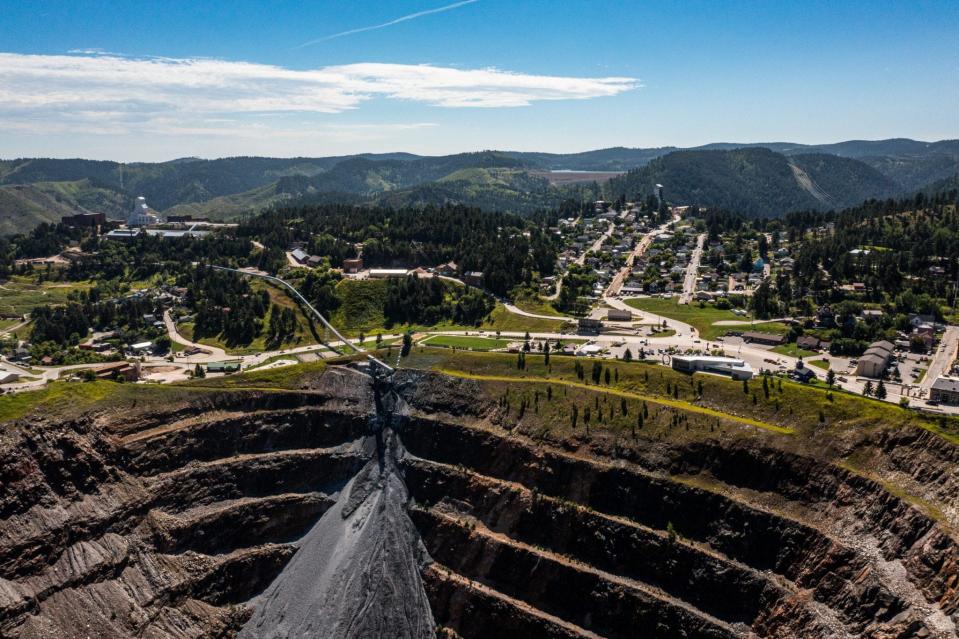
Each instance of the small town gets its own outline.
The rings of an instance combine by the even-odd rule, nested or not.
[[[751,0],[665,3],[396,0],[392,2],[0,1],[0,639],[959,639],[959,2],[776,2]]]
[[[869,301],[870,291],[863,282],[828,281],[836,301],[817,305],[804,297],[792,316],[775,317],[767,310],[770,288],[788,287],[796,263],[791,249],[804,238],[788,239],[780,229],[764,233],[751,228],[709,229],[707,210],[665,206],[662,185],[646,205],[595,201],[578,217],[560,218],[548,230],[558,244],[554,275],[541,277],[533,296],[523,293],[513,300],[485,291],[483,271],[462,271],[455,262],[365,268],[362,243],[354,246],[355,254],[332,267],[328,256],[308,254],[309,237],[285,246],[286,270],[294,274],[313,269],[329,270],[345,280],[436,279],[495,296],[505,312],[516,316],[524,330],[423,330],[370,332],[380,345],[399,342],[408,331],[418,345],[512,352],[541,348],[551,341],[558,354],[611,359],[646,359],[681,370],[696,370],[747,379],[755,375],[780,375],[931,412],[959,413],[959,329],[934,315],[897,311]],[[6,315],[0,389],[11,392],[31,390],[55,380],[121,379],[128,382],[157,383],[290,365],[338,354],[323,338],[287,348],[235,349],[190,340],[196,308],[187,288],[170,281],[99,300],[123,309],[120,322],[90,327],[86,334],[71,334],[62,342],[31,342],[25,328],[37,323],[30,313]],[[61,225],[98,234],[101,241],[128,244],[140,236],[186,243],[213,235],[234,238],[238,226],[180,215],[162,218],[140,197],[126,222],[108,222],[103,214],[81,214],[63,217]],[[18,260],[19,277],[48,277],[96,257],[78,245],[71,245],[55,256]],[[835,229],[827,225],[806,230],[808,237],[828,237]],[[256,267],[237,269],[253,279],[269,275]],[[868,248],[849,251],[852,258],[868,256]],[[844,338],[841,334],[873,336],[876,340]]]

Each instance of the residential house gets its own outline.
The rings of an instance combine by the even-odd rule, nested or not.
[[[802,335],[796,340],[797,347],[801,349],[813,351],[819,350],[821,345],[821,340],[817,337],[810,335]]]
[[[458,266],[455,262],[451,261],[440,265],[435,269],[437,274],[448,277],[454,277],[458,272]]]
[[[464,281],[467,285],[476,287],[480,288],[483,286],[483,282],[484,276],[483,272],[471,271],[464,274]]]

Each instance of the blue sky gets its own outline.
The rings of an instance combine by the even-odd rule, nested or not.
[[[131,161],[247,154],[289,156],[399,150],[435,154],[491,148],[564,152],[614,146],[689,146],[717,141],[790,141],[814,143],[863,138],[911,137],[928,140],[959,137],[959,47],[955,43],[959,17],[958,2],[666,2],[454,0],[388,2],[183,2],[0,1],[0,156],[90,157]],[[391,25],[332,37],[414,15]]]

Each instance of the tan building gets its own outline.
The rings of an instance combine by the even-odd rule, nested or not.
[[[121,361],[103,367],[96,370],[96,377],[99,379],[113,379],[122,378],[127,381],[137,381],[140,376],[140,364],[137,362],[132,362]]]
[[[856,373],[859,376],[877,379],[882,377],[888,367],[892,357],[894,345],[887,341],[879,341],[873,343],[859,359],[857,366]]]

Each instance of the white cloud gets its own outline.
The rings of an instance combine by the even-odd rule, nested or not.
[[[639,87],[637,79],[622,77],[584,78],[513,73],[490,68],[467,70],[429,65],[364,63],[300,70],[247,62],[210,59],[129,58],[111,54],[33,55],[0,52],[0,128],[19,131],[46,130],[96,132],[164,131],[245,130],[251,118],[268,130],[274,125],[262,123],[264,114],[335,114],[359,108],[363,103],[375,99],[401,100],[448,108],[476,107],[489,108],[526,106],[538,101],[588,99],[615,95]],[[215,121],[222,116],[243,118],[242,126]],[[411,125],[373,125],[369,126],[425,126],[418,122]]]

